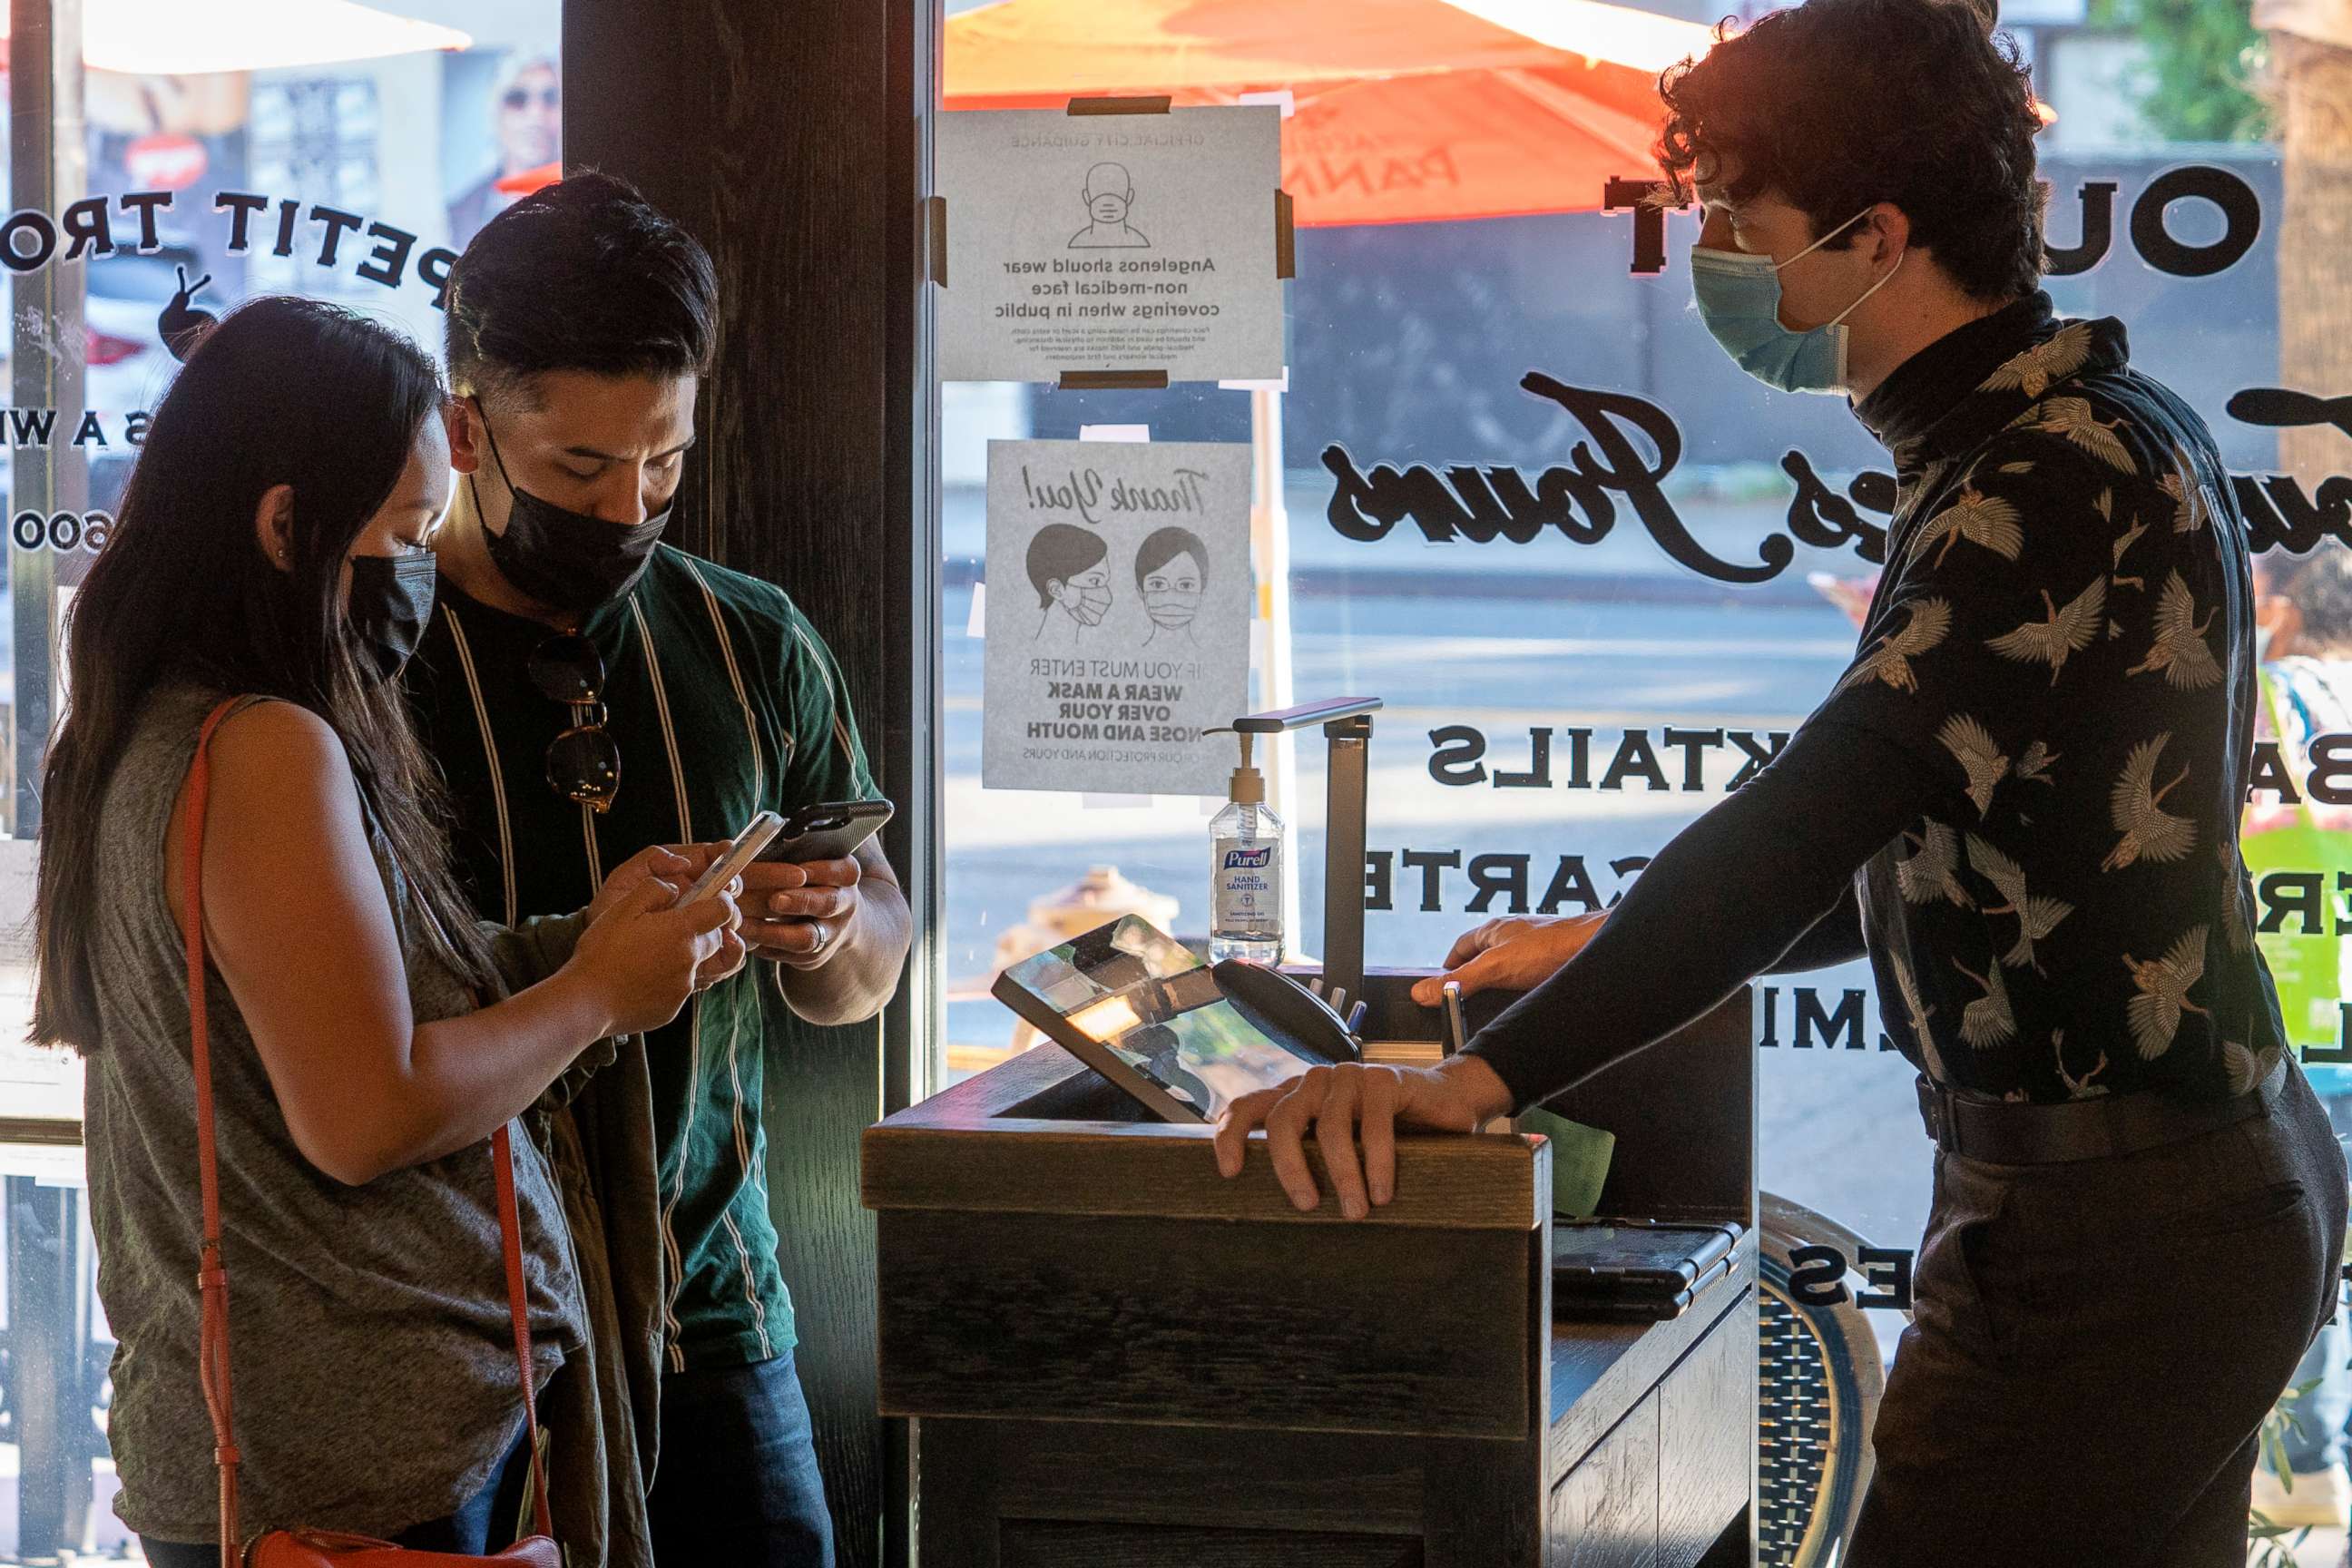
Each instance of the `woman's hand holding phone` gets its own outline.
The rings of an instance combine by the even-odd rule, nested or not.
[[[643,1033],[672,1021],[692,994],[740,969],[745,956],[733,887],[682,907],[677,900],[691,879],[681,872],[675,880],[659,873],[665,863],[654,858],[626,889],[591,906],[591,921],[563,973],[595,997],[609,1035]],[[725,849],[719,846],[646,852],[647,856],[692,860],[694,849]]]
[[[639,852],[608,876],[584,912],[592,923],[652,876],[681,890],[691,888],[731,847],[728,840],[700,844],[656,846]],[[720,952],[704,964],[694,989],[706,990],[738,973],[749,955],[740,929],[728,929]],[[744,901],[740,879],[730,888],[740,908]]]
[[[607,875],[584,912],[591,924],[623,900],[649,878],[657,878],[679,889],[691,885],[728,847],[724,844],[654,846],[640,852]]]

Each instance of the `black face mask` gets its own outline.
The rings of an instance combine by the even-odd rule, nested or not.
[[[395,556],[353,556],[348,616],[353,631],[370,654],[378,671],[387,680],[396,677],[415,652],[430,620],[436,595],[437,559],[429,552],[418,551]]]
[[[591,515],[572,511],[518,489],[508,471],[484,416],[483,427],[511,500],[504,533],[485,532],[489,554],[501,574],[515,589],[550,609],[583,616],[625,595],[642,575],[672,513],[674,505],[635,525],[616,524]],[[475,497],[478,517],[480,508],[478,489]]]

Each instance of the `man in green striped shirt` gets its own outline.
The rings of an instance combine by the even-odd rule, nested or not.
[[[661,544],[718,331],[717,281],[701,246],[617,180],[590,174],[522,199],[483,227],[455,268],[447,310],[453,462],[461,479],[440,543],[439,603],[409,678],[417,713],[457,801],[457,852],[484,915],[503,920],[582,905],[608,868],[646,845],[729,838],[756,813],[877,794],[833,654],[782,589]],[[657,1562],[801,1566],[831,1563],[831,1534],[793,1354],[796,1336],[765,1194],[761,1101],[771,1065],[770,1031],[790,1015],[828,1025],[870,1018],[892,993],[909,942],[909,910],[888,864],[870,841],[850,859],[753,868],[742,902],[753,962],[644,1041],[643,1069],[650,1084],[662,1275],[659,1458],[648,1509]]]

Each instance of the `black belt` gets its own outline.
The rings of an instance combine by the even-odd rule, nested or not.
[[[2277,1100],[2286,1082],[2288,1065],[2283,1058],[2258,1088],[2225,1100],[2199,1103],[2180,1101],[2151,1090],[2053,1104],[2031,1104],[2000,1100],[1932,1084],[1923,1074],[1916,1082],[1919,1109],[1928,1134],[1944,1151],[2001,1164],[2047,1164],[2127,1155],[2188,1139],[2259,1114]]]

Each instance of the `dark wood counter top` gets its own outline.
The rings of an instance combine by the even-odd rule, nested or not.
[[[918,1418],[926,1564],[1144,1563],[1580,1565],[1607,1541],[1661,1568],[1712,1567],[1744,1536],[1752,1471],[1756,1240],[1744,1238],[1730,1270],[1677,1319],[1655,1323],[1552,1320],[1549,1144],[1520,1134],[1401,1136],[1395,1200],[1361,1222],[1342,1219],[1333,1201],[1301,1214],[1279,1189],[1260,1137],[1234,1181],[1217,1174],[1208,1128],[1155,1122],[1081,1063],[1049,1043],[866,1130],[862,1195],[878,1223],[879,1385],[884,1413]],[[1611,1186],[1662,1194],[1677,1215],[1745,1215],[1736,1184],[1710,1182],[1748,1153],[1722,1147],[1701,1158],[1655,1146],[1668,1120],[1637,1084],[1609,1091],[1636,1136],[1622,1133]],[[1715,1069],[1748,1052],[1745,1001],[1711,1019],[1689,1067]],[[1745,1099],[1751,1079],[1717,1085]]]

